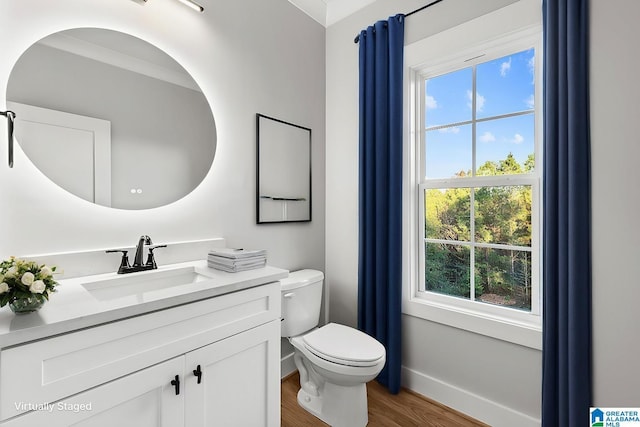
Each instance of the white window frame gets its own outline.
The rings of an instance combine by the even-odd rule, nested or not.
[[[410,219],[403,229],[405,248],[405,270],[403,297],[403,313],[537,349],[542,349],[542,303],[541,239],[542,233],[542,122],[542,29],[538,24],[527,28],[491,38],[435,62],[413,65],[409,61],[406,68],[407,94],[408,105],[405,120],[408,131],[405,140],[406,153],[405,160],[405,208]],[[535,135],[534,152],[536,163],[534,173],[496,177],[488,176],[445,179],[423,181],[425,160],[424,145],[425,126],[424,117],[425,94],[424,81],[429,78],[444,74],[525,50],[535,48],[535,82],[534,131]],[[530,185],[532,190],[532,243],[531,248],[532,270],[532,303],[531,312],[514,309],[421,290],[424,286],[424,189],[431,188],[461,187],[466,188],[493,185]],[[475,101],[475,87],[472,93]]]

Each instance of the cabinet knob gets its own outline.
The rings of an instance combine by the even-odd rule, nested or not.
[[[175,379],[170,382],[175,388],[175,394],[178,395],[180,394],[180,384],[179,375],[175,375]]]
[[[291,292],[292,293],[287,293],[283,295],[284,298],[289,299],[294,297],[295,295],[295,293]]]
[[[203,373],[201,369],[201,365],[197,365],[197,367],[194,371],[193,369],[193,373],[197,378],[197,384],[199,384],[201,383],[202,375]]]

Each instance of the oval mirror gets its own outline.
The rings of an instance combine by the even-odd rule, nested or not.
[[[147,209],[162,206],[180,199],[195,189],[207,174],[212,164],[216,147],[216,129],[210,106],[198,85],[183,67],[161,50],[138,38],[122,33],[104,29],[83,28],[63,31],[44,38],[27,49],[14,66],[7,85],[7,107],[16,113],[15,138],[29,159],[50,179],[62,188],[90,202],[119,209]]]

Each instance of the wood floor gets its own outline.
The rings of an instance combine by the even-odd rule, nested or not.
[[[367,384],[368,394],[369,420],[368,427],[406,427],[410,426],[431,427],[487,427],[487,425],[473,419],[425,397],[404,389],[397,395],[391,395],[380,385],[375,380]],[[283,380],[281,391],[281,427],[322,427],[327,425],[300,407],[297,402],[297,393],[300,387],[298,374],[297,372]]]

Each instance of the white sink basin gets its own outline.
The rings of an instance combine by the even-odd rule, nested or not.
[[[135,295],[140,298],[145,294],[181,286],[189,285],[211,279],[212,277],[191,266],[172,269],[144,271],[142,272],[130,273],[116,277],[105,279],[100,279],[93,281],[82,283],[82,286],[86,289],[98,300],[111,300]]]

